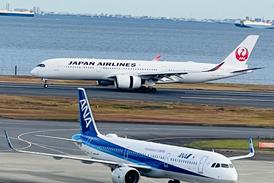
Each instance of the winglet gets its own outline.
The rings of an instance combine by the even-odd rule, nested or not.
[[[249,158],[253,157],[255,155],[255,151],[252,138],[250,138],[248,139],[249,145],[249,152],[247,155],[239,156],[231,157],[228,159],[233,160],[237,160]]]
[[[250,136],[249,141],[249,153],[251,156],[252,158],[255,154],[255,152],[252,138]]]
[[[16,150],[15,149],[12,144],[8,135],[7,131],[5,129],[4,131],[7,142],[9,146],[12,150]]]
[[[156,55],[153,59],[153,61],[160,61],[161,57],[161,55],[160,54]]]

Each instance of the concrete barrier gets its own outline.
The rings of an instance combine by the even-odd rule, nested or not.
[[[259,149],[274,149],[274,142],[259,142]]]

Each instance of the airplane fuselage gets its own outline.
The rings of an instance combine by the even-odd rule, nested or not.
[[[190,62],[176,62],[166,61],[156,62],[152,61],[132,60],[122,60],[100,59],[60,58],[58,59],[53,59],[47,60],[41,63],[45,66],[41,67],[37,67],[33,69],[31,73],[36,76],[43,78],[52,79],[68,79],[75,80],[79,79],[86,80],[115,80],[116,75],[123,75],[142,76],[142,78],[146,79],[146,76],[157,75],[157,73],[182,73],[177,76],[165,77],[156,82],[159,83],[182,82],[187,83],[194,83],[210,81],[234,76],[240,74],[234,74],[229,72],[236,68],[224,68],[217,70],[214,72],[206,72],[217,65],[215,64]]]
[[[156,143],[136,140],[125,138],[121,138],[114,135],[106,136],[101,135],[97,137],[89,137],[81,134],[73,135],[73,140],[80,140],[84,143],[79,146],[90,158],[113,161],[122,163],[134,163],[139,165],[143,165],[151,167],[152,171],[140,171],[140,174],[144,176],[158,178],[166,178],[180,180],[184,180],[192,182],[235,182],[238,178],[236,170],[229,159],[222,155],[214,152],[200,150],[182,147],[167,145]],[[218,167],[212,167],[213,163],[221,165]]]

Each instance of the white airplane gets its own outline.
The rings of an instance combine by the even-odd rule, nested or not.
[[[218,153],[214,152],[182,147],[168,145],[119,137],[115,134],[102,135],[98,130],[84,89],[78,87],[79,99],[78,97],[81,132],[72,136],[72,139],[68,139],[59,137],[45,136],[45,137],[73,142],[84,152],[86,153],[88,157],[71,156],[21,150],[15,149],[12,144],[6,131],[5,133],[9,146],[17,152],[38,155],[49,156],[58,159],[65,159],[78,160],[84,163],[101,163],[110,167],[112,172],[112,179],[113,183],[138,183],[140,179],[140,175],[155,178],[167,178],[171,180],[167,183],[179,183],[179,180],[191,182],[211,182],[225,183],[237,181],[238,177],[236,170],[230,160],[235,160],[253,157],[255,153],[251,138],[249,142],[250,153],[247,155],[228,158]]]
[[[70,58],[58,58],[45,60],[36,66],[30,73],[34,76],[41,77],[44,83],[44,87],[48,88],[47,80],[50,79],[88,80],[97,80],[99,85],[105,86],[114,85],[120,89],[150,89],[156,92],[156,89],[152,87],[157,83],[197,83],[211,81],[240,75],[248,73],[261,68],[248,68],[247,62],[259,36],[257,35],[250,35],[219,64],[199,63],[190,61],[186,62],[170,62],[172,61],[155,62],[139,60],[124,60],[102,59]],[[161,58],[157,57],[154,60]]]

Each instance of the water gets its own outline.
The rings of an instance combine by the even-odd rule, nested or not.
[[[262,84],[274,84],[274,78],[273,74],[274,66],[274,30],[250,29],[244,29],[238,28],[231,24],[207,23],[183,22],[176,22],[165,20],[141,20],[109,18],[97,18],[47,15],[32,18],[14,17],[0,17],[0,75],[9,75],[14,73],[14,66],[18,64],[18,73],[22,75],[29,75],[29,71],[40,62],[48,58],[65,57],[109,58],[126,59],[136,59],[151,60],[156,54],[161,54],[163,60],[190,60],[202,62],[218,63],[225,57],[249,34],[258,34],[261,36],[251,57],[250,63],[250,67],[266,67],[250,74],[229,79],[221,80],[221,82],[249,83]]]

